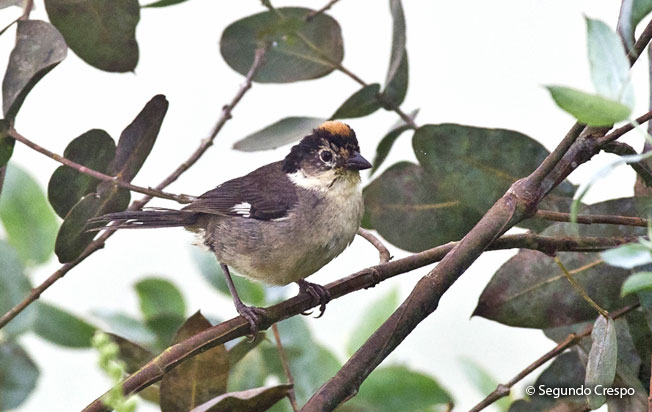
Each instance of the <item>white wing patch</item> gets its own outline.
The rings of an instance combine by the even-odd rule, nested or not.
[[[242,217],[249,218],[251,209],[251,204],[247,202],[243,202],[233,206],[230,210],[235,213],[242,216]]]

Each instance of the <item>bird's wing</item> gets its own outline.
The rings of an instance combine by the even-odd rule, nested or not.
[[[244,176],[228,181],[205,193],[192,203],[182,209],[194,212],[227,216],[235,216],[265,220],[278,219],[287,216],[289,212],[297,203],[296,189],[282,170],[282,162],[277,162],[262,167]]]

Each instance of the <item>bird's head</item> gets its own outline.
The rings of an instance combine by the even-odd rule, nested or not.
[[[320,189],[322,185],[328,186],[333,184],[335,180],[359,180],[359,171],[373,167],[361,154],[355,132],[347,125],[338,121],[327,121],[314,129],[313,133],[303,138],[300,143],[294,146],[286,157],[283,164],[283,171],[299,179],[304,179],[302,186],[315,186],[310,188]]]

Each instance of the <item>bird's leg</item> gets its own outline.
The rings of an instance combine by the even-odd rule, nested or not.
[[[309,282],[303,279],[296,282],[299,286],[300,293],[304,292],[308,292],[313,298],[315,298],[320,305],[320,314],[317,318],[321,317],[325,313],[326,304],[330,301],[331,297],[330,293],[327,288],[321,285]],[[309,314],[308,312],[303,314]]]
[[[239,314],[249,322],[252,334],[254,339],[256,338],[261,320],[266,313],[265,309],[257,307],[245,305],[240,299],[234,284],[227,265],[220,263],[224,273],[227,285],[233,300],[236,309]]]

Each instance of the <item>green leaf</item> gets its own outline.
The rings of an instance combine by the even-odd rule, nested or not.
[[[115,72],[126,72],[134,70],[138,62],[139,52],[135,36],[136,27],[140,18],[140,7],[137,0],[115,0],[108,2],[101,0],[83,0],[79,1],[61,0],[45,0],[45,5],[49,19],[61,33],[69,47],[83,60],[90,65],[104,71]]]
[[[628,277],[625,281],[622,286],[621,292],[621,296],[625,296],[630,294],[648,291],[652,291],[652,272],[639,272]]]
[[[16,408],[22,404],[22,403],[36,387],[36,383],[39,376],[39,370],[35,364],[21,347],[11,342],[0,343],[0,377],[2,377],[2,385],[0,385],[0,407],[3,410],[10,410]]]
[[[9,122],[5,119],[0,119],[0,168],[4,167],[12,156],[13,150],[15,144],[15,140],[8,136]]]
[[[512,130],[482,128],[452,124],[424,125],[415,132],[413,139],[413,148],[419,162],[436,183],[440,196],[459,199],[465,207],[474,209],[482,215],[504,194],[515,181],[530,174],[550,154],[542,144],[523,134]],[[563,182],[554,193],[558,195],[572,196],[575,188],[567,182]]]
[[[134,373],[152,359],[154,358],[154,354],[148,350],[129,340],[117,335],[108,333],[107,335],[111,338],[111,340],[117,344],[119,349],[118,358],[125,363],[127,373]]]
[[[156,341],[153,347],[155,351],[161,351],[170,346],[173,339],[180,326],[183,324],[185,319],[177,314],[166,313],[162,313],[146,319],[145,322],[146,327],[156,335]]]
[[[102,223],[92,224],[87,223],[89,219],[113,212],[121,211],[126,209],[130,200],[130,195],[129,191],[122,189],[110,182],[103,182],[97,186],[98,193],[92,193],[85,196],[71,209],[62,223],[56,238],[55,247],[55,253],[61,263],[71,262],[79,256],[93,240],[97,232],[88,230],[102,226]]]
[[[624,42],[628,51],[631,51],[635,40],[635,31],[636,27],[640,22],[652,9],[652,1],[648,0],[624,0],[621,4],[621,8],[618,21],[617,30]]]
[[[213,398],[226,392],[229,369],[229,357],[224,345],[217,345],[184,362],[164,375],[160,387],[160,402],[162,412],[170,412],[190,410]],[[181,326],[172,343],[178,343],[195,335],[211,327],[210,322],[203,317],[200,312],[196,312]]]
[[[37,20],[20,20],[17,24],[16,44],[10,55],[8,64],[2,86],[3,104],[3,112],[6,119],[13,120],[16,116],[27,95],[37,82],[66,57],[67,47],[63,37],[52,25],[46,22]]]
[[[591,335],[592,341],[591,349],[589,353],[586,371],[585,386],[593,388],[597,385],[604,387],[611,387],[616,374],[617,353],[617,340],[614,320],[599,316],[595,322]],[[593,392],[587,398],[587,402],[592,411],[598,408],[607,401],[604,395],[598,395]]]
[[[448,193],[441,190],[441,182],[422,168],[409,162],[399,162],[388,169],[363,189],[365,208],[365,215],[362,223],[364,227],[376,229],[380,235],[391,243],[407,251],[418,252],[454,240],[458,240],[468,232],[483,215],[469,207],[454,193]]]
[[[174,315],[185,318],[186,305],[182,295],[175,285],[166,279],[158,278],[148,278],[137,282],[134,286],[139,298],[139,303],[141,311],[146,319],[150,319],[160,315]]]
[[[38,314],[36,322],[34,326],[34,331],[41,337],[51,342],[62,346],[74,348],[84,348],[91,347],[91,339],[96,330],[94,326],[68,312],[47,303],[39,302],[37,306],[38,308]]]
[[[149,347],[155,346],[157,338],[156,334],[152,331],[141,321],[121,313],[97,311],[92,314],[106,323],[111,331],[118,335],[127,339]]]
[[[5,179],[0,198],[0,219],[6,231],[9,243],[17,250],[22,261],[28,265],[42,263],[48,260],[53,251],[58,226],[56,218],[48,203],[41,187],[31,176],[17,166],[9,165],[7,169]]]
[[[156,8],[165,7],[178,4],[186,1],[188,0],[160,0],[155,2],[147,4],[148,5],[143,5],[142,8]]]
[[[331,119],[339,119],[363,117],[373,113],[381,107],[378,98],[380,89],[380,85],[376,83],[365,86],[357,91],[342,104],[331,117]]]
[[[242,75],[246,75],[252,66],[256,50],[264,44],[270,45],[265,57],[265,62],[254,78],[255,81],[265,83],[285,83],[318,78],[326,75],[333,71],[343,58],[343,41],[339,24],[331,17],[324,13],[318,14],[307,23],[306,18],[313,11],[306,8],[296,8],[287,7],[275,9],[284,17],[270,11],[256,14],[234,22],[224,30],[220,42],[220,52],[229,66]],[[308,40],[310,47],[302,40]]]
[[[193,260],[200,271],[200,273],[210,284],[227,297],[232,298],[226,282],[225,276],[213,253],[203,251],[198,248],[192,248],[191,253]],[[235,287],[241,299],[248,304],[256,306],[266,306],[265,288],[260,284],[256,283],[237,275],[237,273],[230,269],[231,273],[237,276],[232,276]]]
[[[390,61],[385,82],[385,88],[382,95],[385,100],[397,106],[399,106],[403,101],[407,91],[408,81],[408,63],[406,47],[406,29],[405,18],[401,0],[390,0],[390,9],[393,21],[393,31]]]
[[[604,261],[610,265],[629,269],[646,264],[652,263],[652,254],[649,248],[639,243],[632,243],[614,248],[601,253],[601,256]]]
[[[219,412],[242,411],[266,411],[275,404],[287,396],[293,385],[285,384],[280,385],[255,388],[237,392],[232,392],[221,395],[191,410],[190,412]]]
[[[54,210],[63,219],[76,203],[89,193],[95,192],[97,186],[100,181],[66,166],[60,166],[55,171],[50,179],[48,187],[48,198]],[[116,145],[112,138],[104,130],[92,129],[79,136],[69,143],[64,152],[64,157],[91,169],[105,174],[109,173],[109,166],[115,156]]]
[[[240,140],[233,145],[234,149],[247,152],[263,150],[268,150],[298,141],[310,133],[315,128],[325,121],[326,119],[310,117],[287,117],[272,124],[256,132],[251,134]]]
[[[482,367],[476,362],[468,358],[463,358],[461,361],[462,370],[467,377],[480,394],[481,395],[485,396],[495,390],[499,383],[496,379],[492,376]],[[509,397],[498,400],[495,404],[502,411],[506,411],[509,407],[511,399]]]
[[[607,99],[624,104],[631,110],[635,105],[633,87],[629,78],[630,65],[624,48],[619,36],[601,21],[586,17],[588,53],[593,83],[599,95]]]
[[[349,339],[347,346],[347,354],[350,355],[354,354],[377,328],[385,322],[398,306],[398,293],[396,289],[391,289],[389,293],[381,297],[372,303],[367,309],[362,312],[366,314],[355,328]]]
[[[376,154],[373,163],[373,168],[371,169],[370,176],[375,173],[385,160],[398,137],[405,131],[410,129],[410,127],[402,118],[398,122],[393,125],[385,136],[381,140],[376,149]],[[420,109],[416,109],[407,115],[414,120]]]
[[[604,97],[583,92],[575,89],[558,86],[548,86],[548,89],[553,99],[558,106],[573,116],[582,123],[593,126],[609,126],[617,122],[627,119],[631,113],[631,109],[625,105],[613,100]]]
[[[257,347],[267,338],[265,332],[259,332],[258,336],[253,342],[248,338],[244,338],[242,339],[232,347],[228,351],[229,364],[231,367],[236,364],[242,359],[250,352]]]
[[[16,251],[4,241],[0,240],[0,275],[0,312],[5,313],[23,300],[31,291],[32,287],[30,282],[23,272],[23,268]],[[26,308],[2,329],[3,334],[13,337],[18,335],[26,331],[31,328],[36,319],[37,311],[35,305],[31,305]]]
[[[452,403],[452,398],[442,386],[432,378],[428,376],[409,369],[403,366],[389,366],[378,368],[362,383],[358,394],[347,403],[352,410],[366,410],[380,412],[409,412],[433,410],[433,405]]]
[[[129,183],[139,171],[148,155],[149,155],[157,137],[169,105],[164,95],[156,95],[148,102],[136,117],[122,132],[118,142],[113,162],[111,166],[112,174]]]

